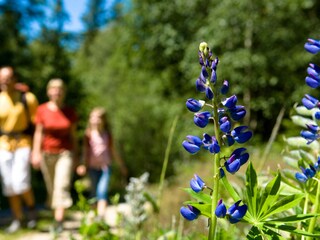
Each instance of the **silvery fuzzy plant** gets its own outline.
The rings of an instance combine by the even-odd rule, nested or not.
[[[207,43],[201,42],[198,53],[200,66],[200,74],[195,83],[197,91],[204,94],[204,99],[189,98],[186,102],[187,109],[194,113],[193,119],[196,126],[206,130],[201,137],[188,135],[182,145],[190,154],[195,154],[202,149],[207,151],[210,156],[209,160],[212,164],[212,174],[208,181],[204,180],[196,173],[190,182],[190,188],[185,189],[194,200],[187,201],[180,210],[181,215],[187,220],[192,221],[201,216],[208,218],[209,227],[208,236],[209,240],[217,239],[218,226],[217,222],[219,218],[224,218],[232,225],[242,221],[252,226],[246,236],[247,239],[284,239],[281,235],[279,230],[285,231],[295,234],[314,236],[318,236],[299,229],[294,224],[313,217],[309,215],[297,215],[291,216],[286,212],[299,204],[303,197],[303,194],[281,194],[281,175],[279,171],[275,177],[263,186],[258,186],[258,176],[251,162],[247,166],[245,185],[243,192],[237,192],[232,183],[228,181],[229,174],[236,174],[240,168],[245,165],[250,158],[246,148],[240,146],[251,139],[252,133],[247,126],[239,125],[239,122],[246,116],[246,110],[244,106],[238,104],[237,96],[229,94],[229,80],[219,81],[217,71],[219,59],[214,56]],[[231,203],[220,197],[223,184],[223,190],[227,190],[232,199]]]
[[[148,182],[149,174],[146,172],[138,178],[131,177],[129,183],[126,187],[126,193],[124,197],[126,202],[130,207],[130,214],[123,216],[124,226],[126,230],[125,234],[128,234],[128,239],[140,239],[142,232],[142,227],[149,215],[146,205],[150,200],[151,198],[148,192],[146,192],[146,186]]]

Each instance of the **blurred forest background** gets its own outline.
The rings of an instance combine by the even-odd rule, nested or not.
[[[80,118],[78,135],[81,140],[89,111],[95,106],[103,106],[107,109],[117,146],[128,166],[131,176],[137,176],[148,170],[151,182],[159,179],[170,128],[175,117],[180,117],[174,135],[167,175],[173,176],[176,168],[186,159],[191,157],[183,151],[181,144],[187,134],[198,135],[203,133],[194,127],[192,114],[186,110],[185,104],[186,98],[201,96],[195,89],[195,82],[200,72],[197,51],[200,42],[206,41],[220,61],[218,69],[218,80],[228,79],[231,86],[231,92],[237,95],[241,104],[246,106],[248,113],[245,121],[254,132],[254,140],[251,144],[264,144],[269,138],[281,109],[285,110],[283,120],[279,132],[289,134],[293,130],[295,135],[299,134],[299,129],[292,130],[289,118],[290,110],[295,103],[300,101],[307,89],[304,82],[306,67],[312,56],[304,51],[303,46],[307,38],[320,38],[320,2],[316,0],[194,0],[116,0],[111,9],[105,9],[105,0],[88,0],[85,13],[82,18],[84,31],[75,33],[63,30],[68,19],[63,0],[55,0],[53,5],[44,0],[3,0],[0,4],[0,65],[14,65],[19,75],[19,81],[27,83],[38,98],[41,103],[46,101],[46,82],[53,77],[60,77],[66,81],[68,88],[67,101],[76,108]],[[33,26],[36,22],[39,27],[36,31]]]

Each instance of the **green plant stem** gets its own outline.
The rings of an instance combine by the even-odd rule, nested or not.
[[[309,195],[307,192],[306,197],[304,202],[303,213],[303,214],[307,214],[308,210]],[[302,225],[300,222],[298,225],[299,230],[300,229]],[[301,240],[305,240],[305,236],[303,236],[302,235]]]
[[[172,142],[173,136],[177,123],[179,117],[177,116],[176,116],[173,121],[170,131],[167,145],[165,153],[165,157],[164,160],[160,177],[160,180],[158,192],[158,202],[157,200],[158,209],[161,209],[161,204],[163,189],[165,177],[166,172],[169,159],[169,156],[171,149]]]
[[[214,157],[213,170],[213,191],[211,209],[211,215],[209,231],[209,235],[208,239],[210,240],[214,240],[215,239],[217,223],[217,218],[215,215],[215,210],[218,202],[219,194],[219,183],[220,175],[219,177],[220,157],[220,153],[216,153]],[[218,109],[217,100],[216,102],[214,98],[213,104],[214,108],[213,107],[214,115],[213,117],[214,121],[214,130],[216,138],[218,142],[219,146],[221,146],[220,133],[218,123],[219,119],[218,118]]]
[[[320,184],[317,180],[317,190],[314,207],[312,211],[313,214],[316,214],[318,212],[319,206],[320,189]],[[311,219],[309,224],[308,231],[309,233],[313,233],[314,231],[315,226],[317,218],[318,217],[315,217]],[[311,240],[313,239],[313,237],[309,237],[306,239]]]

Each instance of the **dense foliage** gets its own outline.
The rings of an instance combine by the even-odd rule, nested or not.
[[[103,1],[88,1],[87,8],[83,16],[85,32],[77,33],[66,32],[63,27],[67,18],[62,1],[24,1],[24,5],[17,7],[18,1],[7,0],[0,3],[0,34],[2,45],[0,52],[1,65],[15,65],[20,75],[20,80],[28,83],[42,102],[46,100],[45,91],[45,84],[52,77],[58,76],[66,80],[69,92],[68,101],[77,108],[81,119],[78,136],[81,137],[88,113],[93,106],[101,105],[106,107],[118,147],[129,167],[131,175],[139,175],[146,171],[150,172],[150,180],[153,181],[159,178],[163,158],[170,127],[176,115],[181,119],[174,138],[168,174],[172,174],[176,163],[189,156],[182,152],[181,143],[185,136],[181,135],[182,131],[192,124],[181,105],[190,94],[194,85],[193,77],[197,74],[197,67],[192,64],[197,58],[195,46],[205,39],[212,44],[221,61],[221,69],[229,69],[217,74],[232,80],[233,89],[238,96],[240,102],[248,107],[246,121],[254,131],[256,139],[266,140],[269,136],[281,107],[289,108],[299,100],[304,88],[296,85],[305,75],[305,63],[309,56],[298,50],[307,37],[319,34],[315,28],[318,24],[320,4],[315,0],[269,1],[235,0],[188,0],[163,1],[147,0],[116,1],[112,9],[103,9]],[[38,23],[40,30],[35,34],[31,23]],[[99,12],[98,18],[93,18],[95,12]]]

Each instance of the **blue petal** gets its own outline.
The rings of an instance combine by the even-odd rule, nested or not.
[[[196,81],[196,87],[197,91],[201,92],[205,92],[207,87],[206,86],[204,82],[203,84],[203,82],[199,77]]]
[[[221,94],[225,95],[226,94],[228,93],[229,89],[229,82],[226,80],[224,80],[223,84],[220,90]]]
[[[185,140],[182,144],[186,151],[187,151],[192,154],[193,154],[197,153],[200,149],[200,147],[196,145]]]
[[[210,100],[212,100],[214,96],[213,92],[211,88],[212,87],[207,87],[206,90],[206,97]]]
[[[307,76],[305,79],[306,84],[310,87],[313,88],[318,88],[320,85],[319,81],[318,81],[315,79],[311,77]]]
[[[235,223],[239,222],[245,215],[247,211],[247,205],[243,205],[239,207],[234,212],[234,213],[230,215],[229,219],[230,223],[234,224]]]
[[[307,42],[304,46],[305,50],[306,50],[311,53],[314,54],[318,54],[316,53],[320,52],[320,47],[314,44]]]
[[[215,215],[219,218],[224,218],[226,215],[226,211],[227,211],[226,207],[223,203],[221,199],[220,199],[217,206],[215,211]]]
[[[230,109],[234,108],[235,107],[237,102],[237,98],[236,95],[234,95],[228,98],[224,101],[222,103],[224,106]]]
[[[300,173],[296,173],[295,176],[297,180],[303,183],[305,183],[308,179],[304,174]]]
[[[182,216],[186,219],[190,221],[197,219],[200,213],[201,212],[197,209],[189,205],[186,207],[181,207],[180,212]]]
[[[190,186],[193,191],[197,193],[201,191],[202,191],[202,186],[200,186],[196,180],[197,179],[191,179],[190,182]]]
[[[226,162],[225,161],[225,166],[227,171],[232,174],[236,173],[240,168],[241,164],[240,165],[240,160],[238,159],[234,161],[229,164]]]

